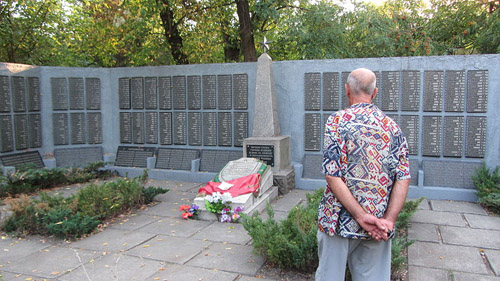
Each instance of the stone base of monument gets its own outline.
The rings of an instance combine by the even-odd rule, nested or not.
[[[285,170],[281,170],[276,172],[274,172],[274,176],[273,185],[277,186],[278,188],[279,194],[282,195],[286,194],[295,188],[295,173],[294,169],[289,169]]]

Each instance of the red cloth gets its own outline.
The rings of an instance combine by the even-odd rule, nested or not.
[[[232,180],[226,182],[234,185],[227,190],[222,190],[217,187],[222,183],[214,182],[209,182],[204,186],[199,189],[198,193],[210,195],[215,192],[226,193],[228,192],[234,197],[245,194],[252,193],[257,193],[259,189],[260,185],[260,179],[261,175],[257,173],[239,178]]]

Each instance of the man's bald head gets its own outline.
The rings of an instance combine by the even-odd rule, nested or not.
[[[347,83],[352,94],[356,95],[365,94],[370,96],[374,93],[376,86],[376,77],[374,73],[370,70],[365,68],[360,68],[351,72],[348,77]]]

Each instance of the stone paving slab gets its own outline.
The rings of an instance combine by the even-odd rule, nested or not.
[[[174,181],[158,180],[150,179],[146,182],[145,187],[153,186],[168,189],[171,191],[187,191],[197,193],[198,189],[205,184],[200,183],[184,182]]]
[[[438,243],[440,242],[437,230],[436,229],[436,225],[432,224],[416,223],[411,223],[411,227],[408,228],[408,238],[412,240],[413,240]]]
[[[22,262],[11,263],[1,269],[13,273],[19,273],[27,275],[34,275],[46,278],[56,278],[67,272],[75,269],[82,264],[87,263],[98,256],[100,254],[85,250],[75,250],[68,248],[52,246],[32,254],[24,258]]]
[[[154,234],[146,233],[135,231],[126,231],[115,229],[106,229],[106,230],[81,240],[76,241],[68,244],[69,247],[77,249],[95,250],[101,252],[105,251],[110,252],[116,252],[125,251],[132,248],[137,245],[141,244],[149,240],[155,236]]]
[[[41,280],[54,281],[58,279],[44,278],[39,276],[33,275],[16,274],[8,272],[2,272],[0,269],[0,280],[7,281],[18,281],[35,280],[33,281],[39,280]]]
[[[182,214],[179,210],[179,208],[182,204],[169,203],[163,202],[161,202],[153,206],[149,206],[144,210],[140,213],[143,214],[151,215],[155,216],[162,217],[181,218]]]
[[[449,280],[448,276],[448,272],[446,270],[440,269],[431,268],[415,266],[409,266],[408,279],[408,281],[447,281]]]
[[[160,218],[156,216],[148,215],[144,215],[139,213],[137,214],[133,214],[129,216],[124,217],[117,220],[112,224],[108,227],[110,228],[122,230],[126,230],[131,231],[136,230],[144,226],[152,223],[159,220]]]
[[[417,266],[433,268],[446,270],[459,271],[487,275],[488,271],[479,252],[476,248],[460,246],[439,244],[426,242],[420,242],[418,241],[409,247],[408,252],[408,264],[411,266]]]
[[[441,235],[443,240],[443,243],[456,245],[469,246],[480,248],[500,249],[500,231],[477,229],[473,229],[460,227],[440,226]]]
[[[432,210],[437,211],[453,212],[460,213],[465,213],[483,215],[487,215],[487,212],[479,205],[475,203],[458,201],[435,200],[429,200],[432,207]]]
[[[206,240],[214,242],[223,242],[244,245],[250,242],[251,238],[247,232],[241,224],[235,223],[225,223],[215,222],[204,229],[193,236],[192,238],[202,240]]]
[[[147,280],[169,280],[176,281],[174,280],[191,281],[197,281],[201,280],[206,281],[231,281],[236,280],[239,274],[232,273],[216,270],[210,270],[202,268],[196,267],[184,266],[172,264],[168,264],[165,266],[165,270],[159,271],[150,276]]]
[[[485,253],[488,260],[492,269],[497,276],[500,276],[500,249],[499,250],[485,250]],[[500,247],[500,245],[499,244],[499,249]]]
[[[165,267],[163,262],[156,261],[129,256],[121,254],[109,254],[84,265],[58,278],[60,280],[66,281],[85,280],[99,281],[120,280],[145,280],[155,272]]]
[[[214,243],[207,249],[187,263],[188,266],[194,266],[231,272],[237,272],[246,275],[254,276],[258,270],[262,267],[265,261],[261,256],[253,254],[253,246],[245,246],[234,244]]]
[[[173,207],[177,207],[177,211],[180,205],[189,205],[193,204],[194,198],[196,197],[196,193],[183,191],[168,191],[167,193],[161,194],[156,196],[155,199],[157,201],[169,203],[173,205]]]
[[[430,210],[429,201],[430,200],[424,199],[423,199],[421,203],[418,205],[417,209],[420,210]],[[414,201],[418,199],[416,199],[407,199],[410,201]]]
[[[489,229],[496,230],[500,231],[500,217],[491,216],[487,216],[471,214],[466,214],[464,215],[471,228]]]
[[[35,236],[25,239],[8,238],[0,240],[0,269],[4,266],[17,260],[37,252],[45,248],[49,247],[54,246],[53,242],[49,242],[40,238]]]
[[[500,277],[497,277],[489,275],[484,275],[474,274],[459,272],[455,272],[453,273],[454,281],[500,281]]]
[[[461,214],[457,213],[445,212],[437,211],[421,210],[417,210],[413,216],[410,221],[418,223],[425,223],[443,225],[457,226],[464,227],[466,226],[465,222],[462,217]]]
[[[212,242],[195,239],[190,239],[160,235],[126,252],[126,254],[144,258],[180,264],[184,264],[190,260],[211,245]]]
[[[270,281],[275,279],[266,279],[259,277],[242,276],[236,281]]]
[[[273,209],[276,211],[288,211],[291,209],[290,206],[295,206],[306,200],[306,194],[312,192],[307,190],[302,190],[294,189],[282,197],[278,197],[276,202],[273,205]]]
[[[210,221],[190,220],[185,220],[181,218],[170,218],[166,217],[156,220],[156,221],[138,229],[138,231],[143,232],[149,233],[183,237],[190,237],[196,233],[202,230],[206,227],[214,222]]]

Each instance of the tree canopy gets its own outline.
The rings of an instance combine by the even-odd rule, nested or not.
[[[262,51],[258,44],[264,36],[272,42],[269,52],[274,60],[320,59],[402,56],[451,55],[485,53],[500,53],[500,0],[387,0],[381,5],[345,0],[332,1],[282,0],[17,0],[0,0],[0,61],[38,65],[107,67],[254,61]]]

